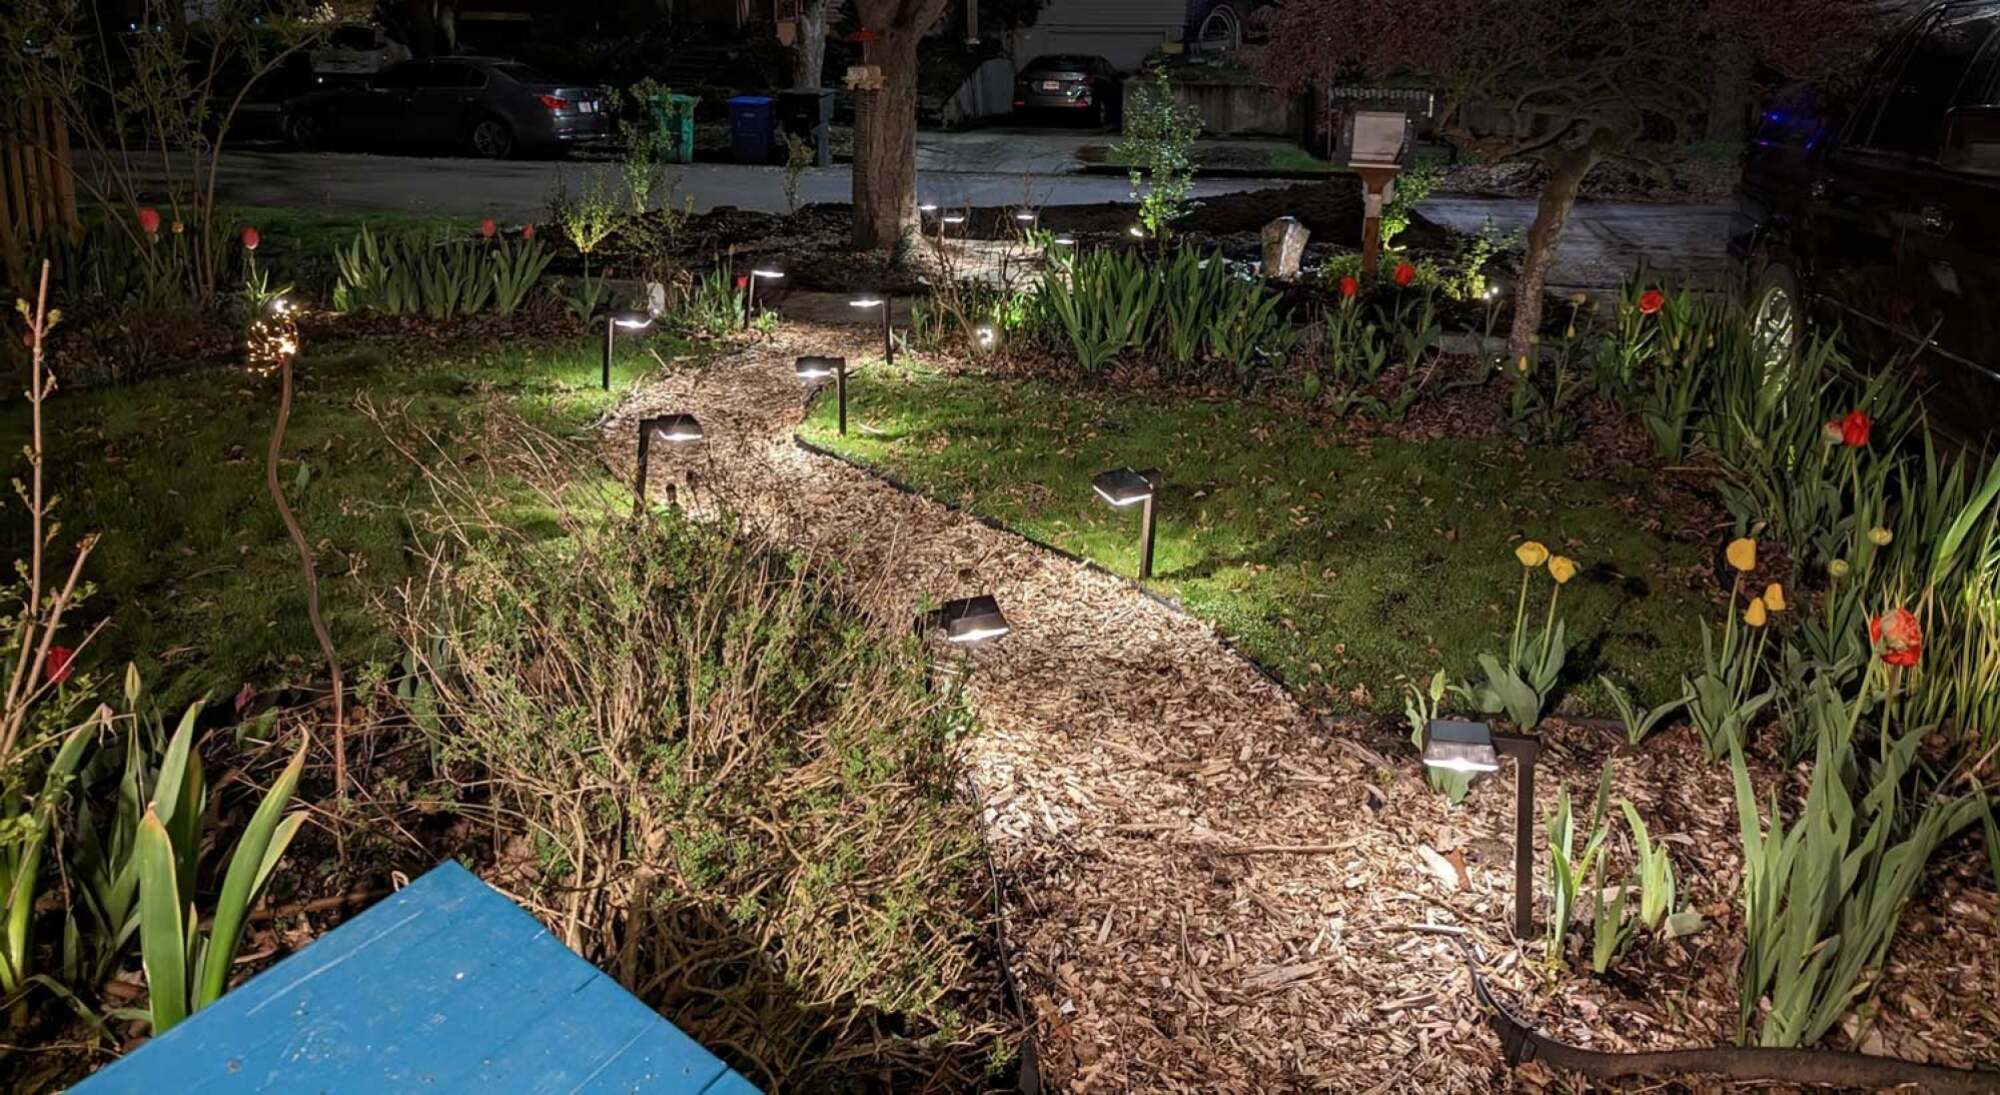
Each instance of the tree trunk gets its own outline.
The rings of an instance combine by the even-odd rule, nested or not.
[[[818,89],[822,87],[828,0],[802,0],[798,11],[797,38],[792,48],[793,88]]]
[[[1595,146],[1588,146],[1559,152],[1550,166],[1550,176],[1539,196],[1536,216],[1528,232],[1520,277],[1515,289],[1515,311],[1508,344],[1510,360],[1532,352],[1543,314],[1543,290],[1559,246],[1560,238],[1584,177],[1600,158]]]
[[[1746,140],[1751,91],[1752,59],[1750,48],[1739,39],[1726,38],[1717,44],[1711,55],[1712,63],[1711,93],[1705,135],[1709,140],[1726,142],[1733,146]]]
[[[437,53],[436,28],[432,0],[406,0],[405,11],[409,47],[414,58],[422,59],[433,56]]]
[[[880,30],[870,62],[882,67],[884,88],[857,93],[852,180],[853,229],[851,242],[856,250],[890,250],[915,224],[915,167],[914,144],[916,105],[917,50],[921,29],[900,28]]]

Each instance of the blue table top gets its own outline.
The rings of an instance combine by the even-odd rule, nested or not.
[[[556,939],[533,917],[458,865],[448,861],[75,1087],[87,1095],[191,1091],[376,1092],[411,1091],[705,1093],[709,1095],[754,1095],[758,1089]]]

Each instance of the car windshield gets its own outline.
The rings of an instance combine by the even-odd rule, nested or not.
[[[511,62],[492,64],[492,70],[518,82],[526,84],[551,84],[557,82],[527,65]]]
[[[1026,66],[1024,71],[1036,72],[1066,70],[1077,71],[1088,71],[1090,67],[1090,58],[1074,55],[1047,55],[1035,59]]]

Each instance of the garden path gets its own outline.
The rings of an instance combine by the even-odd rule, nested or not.
[[[1350,741],[1336,740],[1201,622],[1145,596],[1130,584],[793,443],[805,400],[792,360],[805,353],[869,354],[871,329],[798,320],[698,371],[672,372],[632,394],[603,430],[606,459],[630,475],[638,420],[651,414],[693,412],[708,436],[699,450],[655,456],[655,485],[694,475],[679,497],[696,513],[722,499],[796,545],[831,556],[865,608],[887,627],[906,627],[924,601],[992,592],[1014,626],[1010,636],[970,652],[968,692],[980,729],[967,745],[993,856],[1003,881],[1010,959],[1035,1025],[1042,1079],[1056,1090],[1484,1090],[1504,1085],[1497,1046],[1468,997],[1465,976],[1443,942],[1399,929],[1432,918],[1503,922],[1507,896],[1476,883],[1444,904],[1418,850],[1443,825],[1441,800]]]

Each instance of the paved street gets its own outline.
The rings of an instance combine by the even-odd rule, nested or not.
[[[228,154],[219,179],[220,197],[228,202],[344,213],[378,210],[523,220],[542,214],[559,177],[577,186],[592,172],[616,173],[615,164],[557,160],[490,161],[349,153],[308,154],[263,147]],[[1080,174],[1079,149],[1109,139],[1098,131],[1004,127],[953,133],[920,133],[918,153],[920,199],[945,205],[1080,204],[1129,200],[1129,184],[1122,177]],[[1587,201],[1578,205],[1568,226],[1552,281],[1557,287],[1611,288],[1621,283],[1642,260],[1651,268],[1710,283],[1727,276],[1725,243],[1730,216],[1727,206]],[[698,212],[724,205],[776,213],[787,208],[782,167],[700,162],[675,169],[678,194],[691,197]],[[1431,198],[1418,207],[1426,217],[1461,232],[1475,232],[1489,220],[1503,232],[1524,231],[1535,213],[1532,200],[1457,196]],[[805,171],[798,196],[801,203],[849,201],[852,186],[847,166]],[[1227,178],[1197,181],[1196,197],[1286,185],[1292,180]]]

